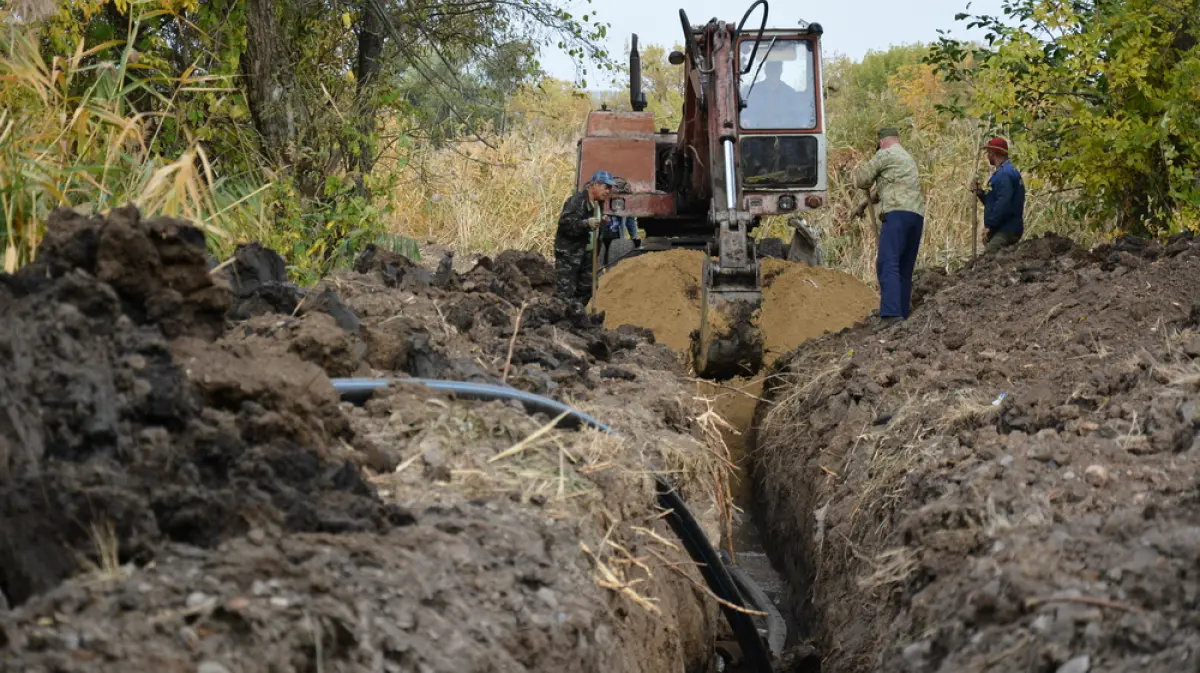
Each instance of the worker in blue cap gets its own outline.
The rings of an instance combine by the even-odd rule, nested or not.
[[[586,185],[565,201],[559,218],[555,241],[556,290],[558,296],[569,302],[587,303],[591,294],[591,266],[588,251],[593,231],[600,227],[603,222],[600,204],[608,199],[617,183],[608,171],[597,170]]]

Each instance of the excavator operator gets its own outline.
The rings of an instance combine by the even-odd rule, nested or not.
[[[744,95],[748,94],[747,107],[742,116],[744,125],[748,128],[762,129],[773,128],[795,128],[803,114],[805,97],[782,80],[783,64],[778,61],[768,61],[763,65],[764,79],[753,84]]]
[[[608,171],[598,170],[585,186],[565,201],[559,218],[555,241],[556,292],[558,296],[568,302],[586,303],[590,299],[592,270],[588,253],[589,240],[593,231],[603,224],[599,205],[608,198],[617,183]]]

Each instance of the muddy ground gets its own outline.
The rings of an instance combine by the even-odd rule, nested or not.
[[[759,408],[752,458],[760,520],[765,522],[773,559],[788,578],[795,615],[824,653],[826,673],[879,671],[919,673],[982,672],[1102,673],[1200,670],[1200,438],[1200,242],[1182,236],[1165,245],[1126,240],[1089,253],[1060,238],[1047,237],[1025,242],[952,276],[927,272],[918,284],[919,303],[908,322],[886,333],[874,334],[864,326],[814,340],[778,362]]]
[[[100,219],[55,212],[37,261],[14,275],[0,275],[0,411],[0,638],[0,670],[41,671],[578,671],[705,670],[712,662],[718,612],[654,505],[652,472],[668,471],[715,540],[728,516],[727,460],[717,453],[713,424],[698,413],[673,353],[643,329],[610,330],[552,297],[552,267],[538,256],[509,252],[458,272],[451,261],[428,268],[371,248],[347,271],[308,291],[287,284],[279,256],[252,244],[222,263],[205,259],[203,234],[180,221],[142,219],[130,208]],[[405,383],[358,408],[338,401],[330,376],[435,377],[508,384],[575,404],[622,431],[622,438],[562,430],[505,402],[472,402]]]

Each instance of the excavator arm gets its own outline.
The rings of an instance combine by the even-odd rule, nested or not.
[[[741,206],[737,125],[741,104],[736,46],[737,36],[746,20],[760,3],[763,7],[763,27],[766,22],[767,7],[765,0],[758,0],[745,14],[738,29],[723,22],[711,21],[705,28],[702,54],[683,9],[679,13],[685,28],[686,43],[693,72],[699,72],[699,109],[712,166],[708,172],[710,201],[709,216],[714,234],[702,272],[702,314],[699,329],[693,333],[692,351],[695,371],[702,377],[720,379],[756,373],[763,362],[763,339],[757,325],[757,314],[761,305],[761,272],[749,231],[754,217]]]

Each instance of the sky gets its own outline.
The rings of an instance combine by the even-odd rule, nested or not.
[[[935,41],[941,28],[960,38],[982,37],[982,31],[966,31],[965,23],[953,20],[956,14],[967,10],[968,0],[919,0],[907,4],[892,0],[842,0],[838,2],[801,2],[797,0],[768,0],[769,9],[768,26],[778,28],[797,25],[799,19],[820,24],[824,27],[823,53],[827,56],[840,52],[858,61],[869,50],[886,50],[888,46]],[[568,10],[577,15],[591,12],[610,25],[606,46],[616,61],[627,62],[627,56],[621,53],[631,34],[637,32],[640,45],[657,44],[669,47],[683,38],[677,10],[683,7],[694,25],[705,23],[713,17],[733,23],[738,21],[754,0],[594,0],[590,4],[583,0],[567,0]],[[542,54],[542,65],[551,77],[571,80],[577,76],[576,65],[572,58],[550,46]],[[973,0],[970,4],[970,13],[999,15],[1002,0]],[[607,80],[597,82],[594,69],[588,68],[588,88],[612,86]],[[761,6],[747,22],[754,25],[761,21]]]

